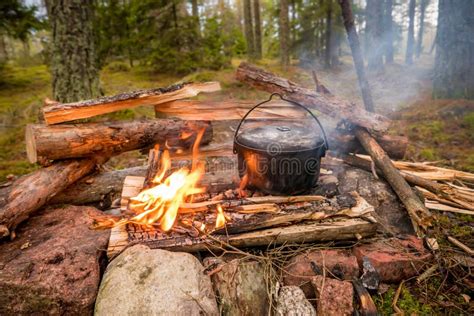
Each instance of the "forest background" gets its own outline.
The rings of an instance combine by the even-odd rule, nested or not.
[[[361,103],[357,80],[340,13],[339,3],[335,0],[71,0],[65,6],[60,0],[3,0],[0,5],[0,181],[29,172],[37,166],[27,163],[23,136],[25,124],[41,120],[38,114],[45,98],[68,102],[143,88],[165,86],[176,82],[214,80],[221,81],[224,90],[211,98],[227,98],[261,100],[266,96],[242,85],[234,79],[234,70],[241,60],[249,60],[309,87],[314,87],[310,71],[315,70],[322,82],[334,93]],[[432,161],[474,172],[474,98],[473,23],[469,16],[474,10],[474,2],[467,0],[353,0],[353,7],[357,29],[361,40],[377,111],[396,120],[391,133],[408,135],[410,143],[406,159]],[[126,119],[154,115],[149,107],[109,114],[106,119]],[[133,152],[111,162],[114,168],[125,167],[145,158]]]

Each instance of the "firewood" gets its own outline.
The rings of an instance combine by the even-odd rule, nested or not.
[[[185,234],[174,235],[170,234],[160,234],[156,232],[128,232],[126,226],[119,226],[112,229],[111,233],[111,237],[107,251],[109,258],[113,257],[129,246],[135,244],[144,244],[152,248],[158,248],[175,251],[183,251],[187,252],[206,251],[210,249],[218,249],[225,248],[227,244],[240,248],[262,246],[286,244],[297,244],[315,242],[335,241],[352,240],[356,239],[355,235],[358,234],[363,237],[373,236],[376,232],[377,224],[364,220],[355,218],[322,222],[313,222],[297,224],[283,227],[278,227],[231,235],[215,235],[199,237],[191,237]]]
[[[293,82],[250,64],[242,62],[236,72],[237,79],[250,85],[258,89],[271,93],[278,93],[292,101],[300,103],[312,109],[317,110],[324,114],[353,123],[354,125],[361,126],[374,131],[385,131],[389,125],[389,120],[383,116],[365,111],[351,102],[342,99],[328,94],[321,94],[300,86]]]
[[[401,172],[402,176],[411,184],[420,187],[426,190],[421,190],[425,197],[432,200],[436,200],[444,204],[459,208],[463,208],[467,210],[474,210],[474,190],[465,189],[463,190],[455,186],[439,183],[429,179],[426,179],[413,173],[413,171],[406,170]],[[370,171],[371,171],[371,163],[370,158],[363,158],[359,156],[350,155],[343,158],[343,161],[348,164]],[[400,162],[394,161],[395,166],[400,166]],[[380,169],[378,172],[381,174]],[[434,206],[431,203],[430,206]]]
[[[383,172],[384,177],[391,186],[399,198],[406,208],[414,227],[414,228],[418,235],[422,235],[423,234],[419,227],[425,229],[431,225],[432,215],[419,198],[411,188],[403,177],[393,164],[389,157],[376,141],[364,128],[356,128],[355,131],[356,136],[366,150],[370,155],[378,168]]]
[[[82,177],[93,171],[97,163],[102,163],[105,159],[101,157],[77,160],[68,160],[55,163],[48,167],[40,169],[28,175],[19,178],[11,187],[9,194],[6,198],[0,210],[0,237],[6,237],[15,229],[17,225],[29,218],[30,215],[44,205],[55,195]]]
[[[212,138],[212,128],[209,123],[197,121],[158,120],[139,120],[124,122],[89,123],[72,125],[52,125],[32,124],[27,126],[26,131],[27,154],[29,161],[33,163],[42,160],[54,160],[72,158],[86,157],[98,154],[107,154],[114,155],[124,152],[147,147],[152,147],[157,143],[164,147],[165,146],[189,148],[194,142],[198,131],[205,128],[202,144],[209,143]]]
[[[245,101],[229,100],[217,101],[185,100],[179,100],[155,106],[155,112],[157,117],[166,118],[177,118],[185,120],[208,120],[212,121],[219,120],[239,120],[257,103],[254,101]],[[263,119],[286,120],[291,120],[303,118],[306,114],[288,103],[275,102],[271,106],[258,108],[253,111],[249,119]]]
[[[178,84],[163,88],[159,88],[147,90],[142,90],[89,100],[63,104],[59,103],[50,104],[43,107],[43,114],[47,124],[55,124],[80,119],[87,118],[120,110],[127,109],[142,105],[155,105],[186,98],[193,97],[202,92],[213,92],[221,90],[219,82],[208,82],[206,83],[190,83]]]

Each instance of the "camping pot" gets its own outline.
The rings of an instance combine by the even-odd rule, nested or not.
[[[315,187],[319,176],[321,159],[329,148],[325,132],[317,117],[306,107],[298,103],[286,99],[274,92],[269,99],[256,105],[245,114],[237,127],[234,137],[234,153],[238,155],[238,162],[239,174],[248,187],[255,188],[270,194],[282,194],[287,195],[300,194],[308,191]],[[296,120],[280,122],[272,122],[242,131],[240,131],[242,125],[251,112],[262,105],[271,101],[274,96],[278,96],[283,100],[307,112],[317,123],[322,133],[322,137],[310,127]]]

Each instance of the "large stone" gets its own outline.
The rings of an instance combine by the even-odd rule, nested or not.
[[[106,263],[105,250],[107,246],[109,235],[109,231],[96,231],[88,229],[92,222],[89,214],[99,214],[99,210],[89,207],[66,206],[59,208],[42,210],[17,230],[17,239],[0,244],[0,315],[27,314],[43,315],[50,314],[91,315],[100,280],[101,263]]]
[[[338,188],[340,194],[356,191],[374,207],[377,219],[380,223],[380,229],[386,232],[394,234],[409,234],[413,233],[413,228],[407,212],[396,195],[387,182],[382,179],[375,179],[371,173],[354,167],[343,167],[343,170],[338,172],[339,185]]]
[[[278,316],[298,316],[302,315],[309,316],[316,316],[316,312],[314,308],[311,304],[306,298],[303,292],[299,287],[295,286],[283,286],[280,290],[277,302],[275,314]]]
[[[213,270],[218,272],[213,273],[211,278],[218,298],[221,314],[226,315],[267,315],[270,307],[265,269],[262,263],[252,260],[227,256],[222,257],[209,257],[204,260],[207,270]]]
[[[204,268],[196,257],[187,253],[173,252],[157,249],[150,249],[143,245],[136,245],[127,249],[110,263],[102,280],[95,306],[95,315],[205,315],[218,315],[217,305],[209,276],[203,273]]]
[[[301,287],[307,298],[314,298],[314,291],[310,283],[312,277],[323,274],[323,269],[325,269],[327,274],[341,279],[350,280],[359,276],[359,266],[356,257],[352,254],[351,250],[337,249],[328,249],[324,250],[314,250],[300,254],[290,259],[285,268],[283,277],[285,285],[293,285]]]
[[[321,276],[317,276],[312,278],[311,282],[314,288],[316,296],[317,311],[317,315],[324,316],[338,316],[353,315],[354,309],[353,301],[354,293],[352,283],[348,281],[343,281]]]
[[[358,262],[362,265],[364,257],[368,259],[379,275],[381,282],[392,283],[398,283],[399,281],[407,279],[417,275],[422,269],[424,265],[428,264],[432,256],[424,247],[422,240],[412,236],[408,236],[404,239],[398,239],[394,238],[381,240],[368,244],[361,245],[354,248],[354,253],[357,258]]]

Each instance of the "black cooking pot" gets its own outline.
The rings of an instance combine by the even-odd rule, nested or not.
[[[325,132],[317,117],[309,110],[301,104],[286,99],[274,92],[269,99],[256,105],[245,114],[237,127],[234,138],[234,153],[238,155],[239,174],[242,179],[246,175],[247,187],[256,188],[270,194],[283,194],[287,195],[300,194],[308,191],[315,187],[319,176],[321,159],[328,148],[328,144]],[[283,124],[274,123],[249,129],[239,133],[241,126],[250,113],[258,107],[272,100],[273,96],[278,96],[283,100],[306,111],[318,124],[322,132],[322,137],[314,133],[312,129],[300,122],[295,121]]]

